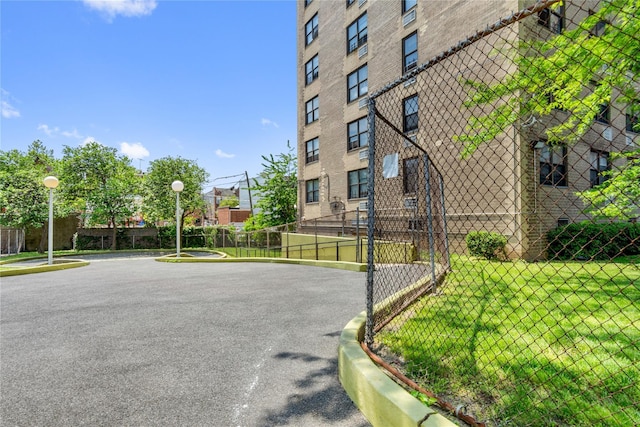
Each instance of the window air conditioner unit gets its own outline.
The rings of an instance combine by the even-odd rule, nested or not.
[[[368,202],[366,201],[361,201],[363,202],[359,202],[359,208],[360,210],[364,210],[368,209]]]
[[[415,21],[416,17],[416,10],[414,9],[405,14],[403,17],[403,26],[406,26],[412,22]]]
[[[364,3],[366,3],[367,0],[359,0],[358,2],[360,8]]]
[[[358,58],[362,58],[363,56],[367,54],[368,50],[368,45],[366,44],[362,46],[358,49]]]
[[[369,155],[369,153],[368,148],[359,151],[359,159],[362,160],[367,160]]]
[[[416,77],[412,77],[412,78],[404,82],[404,87],[407,87],[417,82]]]
[[[368,98],[362,98],[362,100],[361,98],[358,105],[360,110],[361,109],[367,107],[368,103]]]
[[[415,209],[417,206],[417,199],[414,197],[404,198],[404,207],[407,209]]]

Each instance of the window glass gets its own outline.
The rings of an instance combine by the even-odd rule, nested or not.
[[[403,188],[405,194],[414,194],[417,192],[418,178],[418,157],[411,157],[413,158],[403,159]]]
[[[367,14],[365,13],[350,25],[347,29],[347,53],[351,53],[361,46],[367,42]]]
[[[319,160],[319,138],[316,137],[306,142],[306,163],[314,162]]]
[[[309,45],[318,35],[318,16],[317,14],[306,23],[305,28],[306,39],[305,40],[305,45]]]
[[[319,179],[314,179],[312,180],[306,181],[306,202],[308,203],[319,202]]]
[[[413,131],[418,129],[418,96],[417,94],[405,99],[403,103],[403,129],[404,133]]]
[[[363,198],[367,197],[367,190],[368,172],[366,168],[348,172],[348,180],[349,190],[348,199]]]
[[[417,33],[413,33],[413,34],[407,37],[403,41],[403,73],[405,73],[411,69],[417,66],[418,57],[417,38]]]
[[[309,61],[305,64],[306,81],[306,85],[308,85],[316,79],[318,78],[318,55],[316,55]]]
[[[567,152],[566,147],[561,146],[551,147],[545,145],[540,151],[540,184],[556,186],[567,186],[567,167],[566,162]]]
[[[363,147],[368,145],[368,126],[367,117],[362,118],[348,124],[348,150],[352,150],[358,148]]]
[[[309,124],[319,119],[319,100],[318,95],[306,103],[306,124]]]
[[[402,13],[409,11],[409,10],[417,5],[417,0],[401,0],[402,2]]]
[[[564,28],[564,6],[558,6],[560,7],[548,8],[543,9],[538,12],[538,24],[558,34],[562,32]]]
[[[591,187],[601,184],[609,178],[605,175],[601,173],[610,169],[609,158],[609,154],[605,152],[591,151],[590,154],[590,183]]]
[[[352,73],[348,75],[347,79],[348,89],[348,103],[364,95],[368,92],[368,72],[367,65],[365,65]]]

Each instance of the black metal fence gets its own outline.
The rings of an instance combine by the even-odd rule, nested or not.
[[[437,398],[444,408],[456,408],[471,424],[500,426],[597,425],[640,426],[640,208],[640,2],[636,0],[603,1],[539,1],[463,41],[372,95],[369,104],[370,159],[369,163],[367,312],[365,345],[408,376],[415,387]]]

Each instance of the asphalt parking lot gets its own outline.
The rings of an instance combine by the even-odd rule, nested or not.
[[[118,425],[145,426],[333,426],[362,427],[370,425],[345,394],[337,378],[337,350],[339,334],[347,322],[364,309],[365,273],[294,265],[238,263],[160,263],[148,258],[93,260],[90,266],[74,269],[2,278],[0,285],[0,424],[5,425],[36,426]]]

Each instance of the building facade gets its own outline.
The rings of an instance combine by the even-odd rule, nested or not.
[[[348,211],[366,207],[368,175],[368,96],[481,29],[535,2],[519,0],[451,1],[387,0],[299,0],[297,15],[299,216],[306,220],[336,214],[336,206]],[[610,168],[609,152],[622,151],[636,144],[637,135],[632,131],[625,111],[617,111],[612,102],[580,142],[569,149],[544,145],[544,126],[537,125],[508,132],[510,137],[496,140],[481,157],[467,161],[460,160],[460,146],[453,143],[450,131],[434,132],[440,124],[460,121],[459,105],[430,103],[440,84],[443,92],[456,90],[454,81],[447,85],[436,81],[428,92],[416,87],[415,93],[405,93],[398,101],[399,127],[427,150],[445,173],[449,230],[462,248],[465,234],[472,230],[486,229],[507,234],[512,257],[541,258],[545,243],[542,237],[548,230],[562,224],[588,218],[576,194],[598,184],[601,172]],[[564,8],[546,9],[525,23],[515,23],[515,38],[550,37],[585,18],[591,10],[598,7],[598,1],[567,2]],[[407,193],[407,171],[416,153],[408,149],[398,153],[397,205],[402,205]],[[447,93],[450,99],[464,99],[464,94]],[[451,80],[458,79],[462,73],[451,73]],[[509,69],[499,69],[498,73],[506,74]]]

